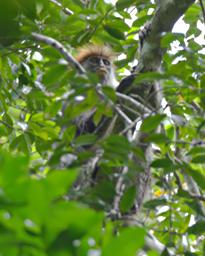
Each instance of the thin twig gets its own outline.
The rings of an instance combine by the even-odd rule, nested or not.
[[[125,114],[119,106],[120,105],[116,106],[110,99],[109,102],[110,106],[112,106],[118,114],[120,116],[124,119],[125,123],[126,126],[128,123],[128,125],[132,124],[132,120]],[[101,85],[100,87],[97,87],[97,93],[103,98],[104,98],[104,94],[101,89]]]
[[[29,46],[21,47],[17,48],[19,47],[12,48],[12,47],[7,48],[7,52],[6,52],[0,56],[3,58],[9,55],[14,53],[18,53],[20,51],[26,50],[27,51],[33,48],[34,49],[36,48],[32,45],[27,45]]]
[[[136,126],[137,123],[142,120],[139,116],[138,118],[137,118],[128,126],[120,132],[120,135],[126,134],[129,130]]]
[[[120,98],[129,102],[132,104],[138,109],[143,112],[150,113],[151,113],[151,110],[146,107],[140,103],[135,100],[131,97],[127,95],[117,92],[116,91],[116,95]]]
[[[125,175],[128,171],[128,167],[126,166],[124,167],[123,167],[122,171],[119,176],[115,187],[115,195],[113,204],[113,208],[110,213],[110,217],[113,218],[117,218],[121,217],[120,206],[120,202],[123,195],[124,189],[125,189],[124,182],[124,177]]]
[[[140,95],[134,94],[130,94],[131,97],[137,100],[143,104],[145,106],[149,108],[151,108],[149,109],[153,111],[155,109],[149,104],[149,100],[147,103]]]
[[[187,193],[191,198],[196,199],[198,200],[198,204],[200,208],[202,213],[205,215],[205,208],[201,201],[204,201],[205,203],[205,197],[200,194],[200,190],[198,186],[192,177],[193,176],[188,175],[182,168],[181,172],[183,175],[186,182],[188,186],[189,191],[183,189],[182,184],[179,177],[176,172],[174,173],[177,183],[177,184],[181,190]],[[181,161],[178,158],[178,156],[181,156],[181,148],[178,147],[178,145],[176,145],[175,154],[175,159],[180,165]],[[176,125],[176,140],[178,140],[180,136],[179,131],[179,129]]]
[[[69,62],[78,70],[80,74],[84,74],[85,73],[85,69],[82,66],[67,50],[62,44],[55,39],[52,38],[41,34],[35,33],[33,31],[32,36],[37,40],[43,42],[53,47],[59,51],[65,58],[68,62]]]
[[[118,114],[124,119],[126,124],[130,124],[129,125],[133,123],[131,119],[117,106],[116,105],[115,109]]]
[[[51,0],[49,1],[55,4],[55,5],[61,8],[63,12],[67,15],[71,15],[74,13],[72,11],[65,7],[63,7],[61,3],[60,3],[56,0]]]
[[[187,190],[183,189],[183,187],[179,177],[177,173],[175,172],[174,171],[174,175],[176,179],[177,184],[179,188],[179,189],[188,194],[191,198],[200,200],[201,201],[205,202],[205,197],[201,195],[199,195],[192,193]]]
[[[15,127],[6,122],[2,120],[0,120],[0,123],[7,127],[8,128],[13,130],[14,131],[22,132],[23,135],[23,133],[33,136],[34,134],[33,133],[25,129],[25,130],[21,128],[17,127]]]
[[[198,195],[192,194],[188,192],[191,198],[192,196],[193,199],[197,199],[201,201],[205,202],[205,197],[201,195]]]
[[[136,116],[141,116],[141,114],[139,112],[132,108],[127,106],[128,105],[123,104],[119,105],[124,109],[133,114]]]

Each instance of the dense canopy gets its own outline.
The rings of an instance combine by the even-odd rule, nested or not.
[[[0,0],[0,196],[0,256],[56,256],[85,255],[89,256],[180,255],[203,255],[205,248],[205,80],[205,11],[203,1],[179,0],[121,0],[115,1],[95,0]],[[117,83],[128,77],[135,66],[133,90],[157,83],[163,92],[162,104],[159,112],[154,110],[145,115],[139,115],[139,109],[147,109],[147,100],[129,91],[117,92],[108,85],[102,87],[100,93],[96,90],[99,80],[96,74],[85,73],[69,58],[77,55],[78,48],[88,43],[105,44],[112,48],[116,57],[115,64]],[[139,182],[136,177],[145,171],[147,164],[151,175],[151,182],[148,188],[148,196],[142,201],[140,210],[133,209]],[[78,134],[75,120],[84,113],[94,110],[92,121],[100,132]],[[100,176],[94,185],[82,178],[82,171],[91,159],[95,159]],[[112,132],[103,126],[99,128],[102,118],[110,124],[118,114],[122,117]],[[139,32],[148,22],[151,29],[140,50]],[[140,141],[132,140],[126,135],[136,127],[146,136]],[[153,156],[148,164],[145,152],[147,145],[152,148]],[[60,44],[67,53],[67,57],[54,45],[52,40]],[[130,103],[122,114],[121,103],[122,99]],[[73,188],[77,181],[81,183],[81,190],[76,193]],[[44,36],[49,40],[39,40],[35,33]],[[118,191],[124,185],[125,189]]]

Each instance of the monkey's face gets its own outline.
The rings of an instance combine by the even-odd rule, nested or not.
[[[82,64],[86,70],[90,71],[91,72],[96,73],[99,77],[102,83],[106,83],[106,82],[109,78],[111,72],[112,66],[111,62],[109,60],[102,56],[91,56],[87,58]]]

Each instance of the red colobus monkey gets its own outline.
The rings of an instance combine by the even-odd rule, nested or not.
[[[117,82],[115,76],[115,69],[113,63],[115,56],[110,47],[102,45],[91,45],[91,44],[86,46],[79,49],[79,52],[76,58],[77,61],[84,67],[86,71],[96,73],[99,77],[101,84],[105,84],[114,88],[116,88],[117,84]]]

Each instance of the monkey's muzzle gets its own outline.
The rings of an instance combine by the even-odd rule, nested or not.
[[[98,71],[96,71],[99,76],[105,76],[107,73],[107,69],[103,67],[101,67],[96,70]]]

